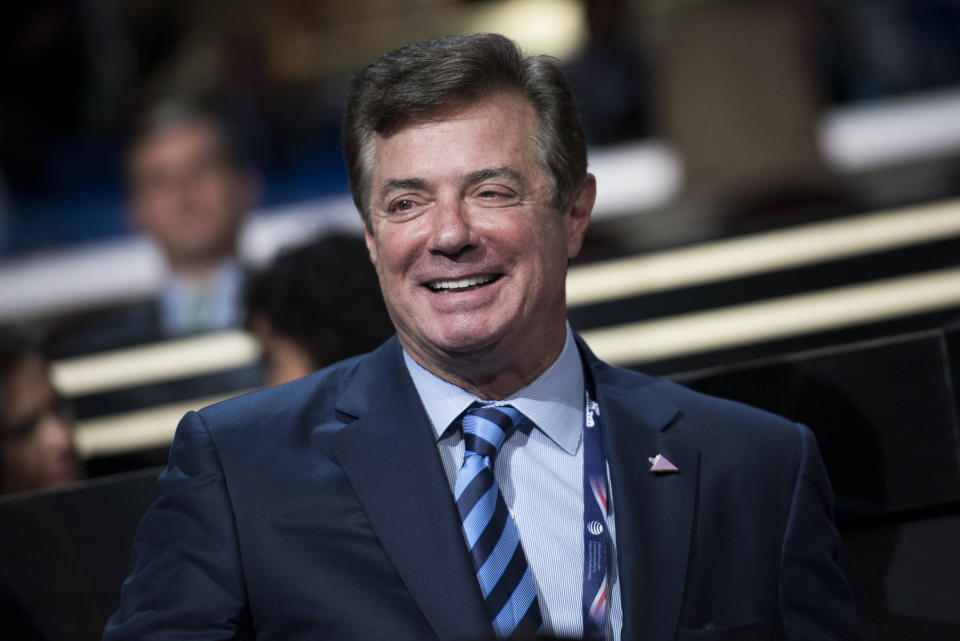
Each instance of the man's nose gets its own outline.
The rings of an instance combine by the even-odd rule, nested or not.
[[[473,234],[468,211],[461,199],[452,196],[438,200],[432,218],[431,251],[448,255],[458,255],[473,246]]]

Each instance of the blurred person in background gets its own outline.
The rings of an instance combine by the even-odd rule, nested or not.
[[[58,359],[148,344],[243,326],[243,296],[249,272],[237,257],[239,237],[245,220],[258,195],[259,176],[242,150],[238,133],[213,105],[187,98],[175,98],[154,104],[134,123],[124,165],[131,225],[153,240],[164,259],[166,271],[158,288],[148,296],[109,308],[102,308],[58,323],[58,327],[48,333],[47,353]],[[252,362],[211,371],[185,373],[179,377],[114,388],[74,399],[78,417],[82,420],[233,393],[259,386],[263,380],[261,364]],[[167,458],[166,446],[109,457],[88,459],[87,471],[93,477],[163,464]]]
[[[164,337],[236,327],[241,324],[244,271],[236,256],[240,231],[249,208],[254,204],[258,192],[256,175],[245,159],[224,123],[219,122],[213,115],[187,103],[166,103],[151,111],[139,125],[129,149],[127,168],[131,211],[134,223],[157,242],[166,259],[170,274],[159,298],[160,327]]]
[[[273,385],[300,378],[322,367],[371,350],[391,336],[394,331],[379,291],[378,281],[363,240],[357,236],[335,233],[283,252],[266,268],[251,279],[246,296],[248,325],[262,347],[266,368],[266,385]]]
[[[243,325],[243,294],[247,273],[237,257],[239,237],[247,214],[259,195],[259,178],[228,125],[206,106],[187,100],[174,99],[149,108],[135,126],[128,149],[125,166],[131,224],[155,241],[166,262],[167,276],[154,298],[97,313],[71,323],[52,340],[52,351],[58,356],[68,356],[235,327]]]
[[[0,327],[0,494],[55,487],[75,482],[81,478],[81,467],[75,446],[72,417],[68,403],[54,388],[46,360],[34,344],[21,332],[9,327]]]

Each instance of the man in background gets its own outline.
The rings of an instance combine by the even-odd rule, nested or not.
[[[47,339],[47,353],[57,359],[127,348],[243,326],[243,294],[248,274],[236,255],[242,226],[258,192],[258,176],[237,141],[236,134],[211,108],[189,100],[170,100],[148,109],[132,130],[125,166],[131,224],[154,241],[165,261],[165,272],[157,290],[147,297],[57,322]],[[226,395],[258,386],[262,381],[262,367],[254,363],[206,373],[112,389],[88,398],[74,398],[80,420],[217,395]],[[154,448],[142,452],[88,461],[88,473],[97,476],[165,463],[167,448]]]
[[[83,476],[74,443],[73,424],[69,405],[53,386],[46,360],[33,343],[21,332],[9,327],[0,327],[0,494],[57,487],[79,480]]]
[[[160,327],[163,336],[174,336],[235,327],[241,324],[244,271],[236,257],[241,226],[257,195],[257,179],[224,124],[208,113],[185,103],[167,103],[153,110],[141,122],[130,146],[127,163],[131,213],[135,224],[156,242],[166,259],[170,275],[159,297]]]
[[[242,326],[243,320],[243,294],[246,271],[237,258],[239,238],[247,214],[258,198],[259,177],[238,144],[235,133],[211,110],[190,100],[173,100],[153,106],[137,121],[130,140],[125,167],[131,224],[155,242],[165,260],[166,276],[154,297],[72,319],[54,332],[50,350],[57,356],[69,356]]]

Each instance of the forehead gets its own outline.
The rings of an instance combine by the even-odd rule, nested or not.
[[[210,154],[220,153],[224,147],[220,133],[213,124],[201,119],[196,119],[169,125],[149,134],[136,143],[130,156],[132,165],[135,170],[148,164],[186,162]]]
[[[410,124],[386,136],[375,135],[373,142],[374,182],[414,176],[472,171],[491,167],[510,166],[523,170],[534,162],[534,143],[539,121],[530,102],[518,96],[503,94],[450,111],[431,119]]]

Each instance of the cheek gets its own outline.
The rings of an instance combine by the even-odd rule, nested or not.
[[[375,270],[382,295],[389,309],[394,307],[399,287],[398,281],[403,277],[400,266],[392,260],[390,245],[385,247],[381,239],[375,239],[371,238],[368,243],[370,258]]]
[[[202,180],[196,193],[203,212],[207,214],[211,222],[221,224],[230,223],[235,216],[234,212],[241,210],[240,197],[236,187],[226,179],[211,176]]]
[[[416,227],[411,224],[407,224],[381,228],[369,247],[372,260],[382,280],[400,279],[416,261],[421,247],[420,235]]]
[[[549,239],[543,239],[535,245],[531,245],[529,250],[531,254],[528,258],[531,262],[537,286],[550,292],[555,292],[558,296],[563,297],[565,289],[565,282],[568,266],[567,242],[565,238],[555,234]],[[532,252],[537,252],[536,256],[532,256]]]
[[[508,241],[514,252],[523,260],[539,264],[544,267],[561,262],[565,265],[567,259],[568,239],[560,225],[542,225],[526,227],[521,230],[516,230]]]

